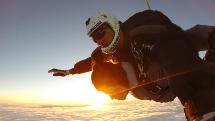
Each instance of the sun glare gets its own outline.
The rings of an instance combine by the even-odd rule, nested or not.
[[[46,88],[39,90],[33,90],[30,92],[24,92],[20,94],[15,95],[11,95],[11,99],[9,99],[3,102],[19,103],[26,104],[45,104],[64,105],[85,104],[92,106],[90,107],[96,109],[101,109],[103,108],[103,104],[108,102],[111,100],[108,95],[105,94],[96,90],[91,82],[89,75],[87,76],[79,75],[77,76],[71,76],[68,78],[57,78],[57,80],[52,80],[53,82],[48,85],[44,85]]]
[[[101,104],[97,103],[99,104],[94,104],[89,106],[88,109],[91,110],[104,110],[108,108],[103,104]]]
[[[75,102],[88,104],[93,105],[100,105],[107,102],[111,100],[108,95],[105,94],[96,90],[93,86],[93,84],[91,83],[89,75],[81,75],[75,76],[76,75],[69,77],[70,79],[67,78],[62,81],[61,83],[56,85],[50,86],[49,90],[43,91],[47,98],[51,99],[52,100],[58,100],[58,102],[62,102],[63,105],[66,101],[68,105],[69,102]]]

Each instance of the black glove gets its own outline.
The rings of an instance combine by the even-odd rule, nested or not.
[[[49,70],[48,73],[53,73],[53,76],[62,76],[62,77],[66,76],[70,74],[70,70],[61,70],[53,68],[54,69]]]

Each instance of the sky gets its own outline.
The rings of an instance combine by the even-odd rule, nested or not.
[[[90,16],[94,15],[99,11],[108,11],[114,15],[122,21],[124,21],[129,17],[136,13],[147,9],[145,0],[18,0],[0,0],[0,98],[1,102],[39,102],[54,103],[59,101],[63,102],[64,101],[69,103],[74,101],[104,99],[108,97],[96,91],[93,86],[90,79],[90,72],[84,74],[68,76],[69,77],[53,77],[51,74],[47,73],[49,69],[53,68],[66,69],[72,68],[75,63],[90,56],[91,52],[96,48],[96,44],[87,36],[86,31],[85,22]],[[161,11],[165,14],[175,23],[185,29],[187,29],[197,24],[215,25],[215,0],[149,0],[152,9]]]

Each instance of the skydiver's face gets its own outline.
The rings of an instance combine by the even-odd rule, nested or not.
[[[102,26],[98,28],[91,36],[93,38],[94,42],[96,42],[99,46],[104,47],[106,47],[111,44],[112,41],[114,37],[114,32],[108,24],[102,24],[104,25],[100,25]]]

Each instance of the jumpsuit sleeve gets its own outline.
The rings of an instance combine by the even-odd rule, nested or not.
[[[93,65],[94,67],[95,63],[98,63],[103,61],[103,55],[100,48],[99,47],[97,48],[92,52],[91,57],[89,57],[76,63],[74,66],[74,68],[69,71],[73,74],[79,74],[91,71],[93,70]]]
[[[85,59],[80,61],[75,64],[73,69],[69,70],[72,71],[73,74],[78,74],[88,72],[92,70],[92,62],[91,57],[89,57]]]

